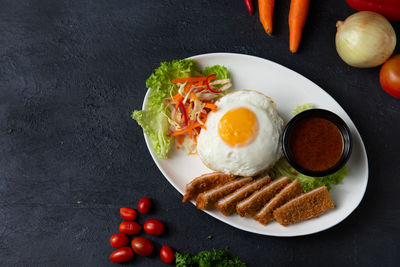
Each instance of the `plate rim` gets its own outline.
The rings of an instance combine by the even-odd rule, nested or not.
[[[332,99],[344,112],[354,126],[356,135],[355,137],[359,139],[364,157],[365,155],[366,165],[366,175],[364,187],[362,189],[362,195],[352,210],[345,214],[342,218],[326,228],[306,232],[297,234],[274,234],[266,233],[255,230],[253,231],[245,228],[240,225],[234,225],[228,222],[228,220],[222,220],[216,216],[211,211],[205,210],[201,210],[204,212],[221,222],[222,222],[232,227],[251,233],[268,236],[281,237],[291,237],[311,235],[327,230],[341,223],[351,214],[357,209],[364,197],[367,188],[369,177],[369,166],[368,155],[362,138],[355,124],[344,108],[327,92],[321,87],[306,77],[295,71],[285,66],[270,60],[258,56],[236,53],[219,52],[217,53],[208,53],[191,56],[185,59],[192,59],[196,60],[199,58],[214,56],[222,56],[245,57],[251,58],[255,60],[267,61],[269,63],[289,71],[311,83]],[[175,182],[172,181],[160,166],[159,160],[154,153],[151,145],[146,134],[143,132],[146,145],[154,162],[164,177],[180,194],[184,195],[184,192],[179,189]],[[147,98],[150,90],[147,89],[142,106],[144,111]],[[194,201],[190,202],[195,205]]]

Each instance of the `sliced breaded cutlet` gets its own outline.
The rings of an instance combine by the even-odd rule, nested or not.
[[[232,193],[219,200],[216,204],[216,207],[226,216],[228,216],[235,212],[236,206],[237,203],[249,196],[257,190],[261,188],[267,184],[270,183],[271,179],[268,175],[267,177],[259,178],[244,186]]]
[[[274,219],[273,211],[281,206],[290,200],[302,194],[303,193],[303,189],[298,179],[296,179],[286,186],[266,204],[253,218],[262,224],[266,225]]]
[[[183,198],[182,202],[186,202],[193,199],[196,199],[198,195],[199,194],[206,191],[221,185],[225,184],[234,180],[235,176],[218,172],[212,172],[214,173],[210,173],[202,175],[194,179],[189,183],[186,186],[185,194]]]
[[[218,187],[212,189],[199,194],[196,200],[196,205],[198,209],[210,209],[214,208],[214,204],[220,199],[249,183],[253,180],[251,177],[246,177],[242,178],[236,178],[235,180]]]
[[[255,192],[247,198],[238,203],[236,207],[236,210],[240,216],[252,217],[270,200],[284,187],[290,182],[289,178],[285,176],[277,179]]]
[[[291,200],[274,211],[274,217],[278,223],[285,226],[291,224],[316,217],[320,216],[320,215],[329,210],[334,208],[334,204],[326,187],[327,186],[322,186],[315,189],[309,192],[295,198]]]

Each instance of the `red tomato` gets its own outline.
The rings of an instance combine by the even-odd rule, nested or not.
[[[119,248],[129,243],[129,239],[125,234],[119,233],[117,233],[111,236],[110,242],[111,246],[115,248]]]
[[[146,238],[142,237],[137,237],[133,239],[131,243],[133,251],[137,254],[141,256],[149,256],[152,252],[154,247],[152,242]]]
[[[151,219],[147,221],[146,221],[143,227],[146,233],[153,236],[157,236],[161,235],[164,231],[165,228],[163,223],[160,220],[156,219]]]
[[[120,214],[123,219],[128,221],[132,221],[136,219],[137,215],[137,214],[136,210],[126,207],[124,207],[120,209]]]
[[[150,199],[146,197],[145,197],[141,199],[140,200],[138,204],[138,211],[143,214],[145,214],[149,212],[151,208],[151,206],[152,204]]]
[[[175,259],[174,252],[171,247],[164,245],[163,245],[160,251],[160,257],[163,262],[169,264],[167,263],[172,263]]]
[[[131,248],[129,247],[121,247],[113,252],[110,256],[110,260],[113,262],[119,263],[126,262],[132,259],[133,257],[133,253]]]
[[[120,232],[124,234],[131,235],[135,235],[140,232],[141,228],[141,227],[138,223],[130,221],[124,221],[120,224],[119,228]]]
[[[399,98],[400,98],[400,55],[396,55],[392,57],[389,60],[384,63],[380,71],[380,82],[383,89],[389,94],[394,97]]]

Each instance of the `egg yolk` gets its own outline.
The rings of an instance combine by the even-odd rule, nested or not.
[[[224,114],[220,120],[218,126],[218,131],[221,139],[232,147],[237,146],[241,146],[245,145],[249,143],[253,140],[256,135],[258,131],[258,123],[256,115],[250,110],[246,108],[239,108],[228,111]]]

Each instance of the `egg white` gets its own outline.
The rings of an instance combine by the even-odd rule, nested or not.
[[[221,98],[216,104],[218,108],[216,112],[210,112],[205,125],[207,130],[202,129],[198,137],[197,151],[200,158],[205,165],[213,170],[235,175],[246,176],[253,176],[271,167],[282,156],[281,137],[283,126],[283,121],[277,112],[275,104],[272,99],[259,92],[250,90],[240,90],[231,93]],[[257,118],[258,124],[258,133],[251,142],[246,145],[233,147],[224,142],[221,138],[218,132],[218,124],[222,116],[228,111],[242,107],[247,108],[253,112]]]

